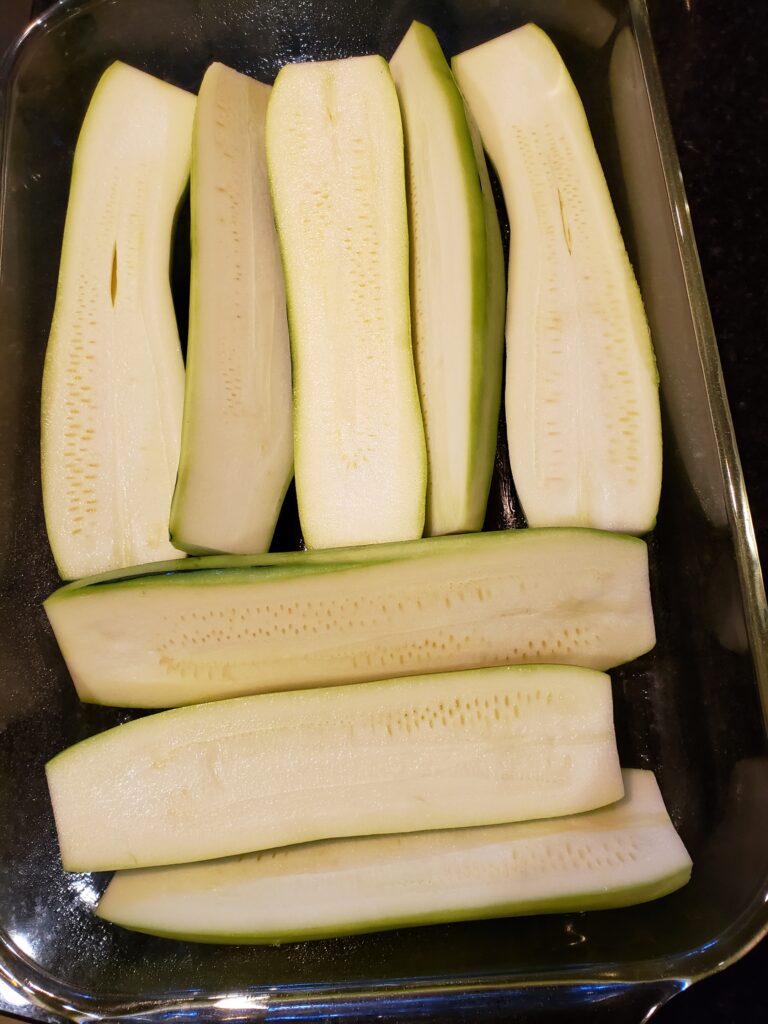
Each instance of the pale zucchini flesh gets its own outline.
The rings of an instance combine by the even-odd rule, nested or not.
[[[100,917],[127,928],[188,941],[271,943],[328,937],[414,925],[525,914],[576,912],[624,906],[656,899],[687,883],[692,863],[667,814],[652,772],[625,770],[623,799],[607,807],[561,818],[467,829],[331,840],[189,865],[118,872],[107,888],[96,911]]]
[[[425,533],[432,535],[480,530],[483,524],[495,452],[500,400],[504,326],[504,264],[499,224],[481,145],[475,149],[464,103],[435,35],[427,26],[414,21],[390,61],[403,118],[411,250],[410,259],[413,347],[427,447],[428,475]]]
[[[244,698],[169,711],[120,726],[71,747],[48,763],[46,770],[65,870],[101,870],[189,862],[326,838],[459,827],[573,813],[616,801],[623,791],[614,735],[610,680],[602,673],[572,667],[527,665]]]
[[[287,65],[277,75],[267,116],[267,150],[271,187],[286,279],[293,368],[295,473],[299,516],[308,547],[329,547],[417,538],[423,532],[426,482],[425,443],[411,348],[408,282],[408,238],[401,121],[395,89],[385,60],[367,56],[334,61]]]
[[[507,325],[506,415],[512,476],[528,521],[531,526],[575,525],[642,533],[654,526],[661,483],[661,439],[657,373],[642,302],[579,96],[554,45],[541,30],[530,24],[458,55],[453,61],[454,72],[480,130],[484,144],[501,182],[510,222],[510,247]]]
[[[555,662],[604,669],[635,658],[652,647],[655,639],[648,575],[647,548],[642,540],[610,533],[565,529],[506,531],[389,545],[367,560],[364,548],[359,562],[350,562],[351,552],[323,563],[302,553],[258,567],[157,574],[62,588],[45,602],[45,608],[81,699],[92,702],[135,707],[165,707],[252,693],[524,662]]]
[[[69,579],[123,566],[170,558],[177,554],[168,537],[168,519],[179,454],[184,382],[184,370],[169,282],[170,247],[176,211],[188,179],[194,96],[117,61],[104,73],[91,100],[76,147],[54,314],[45,362],[41,404],[41,451],[44,509],[49,539],[60,574]]]
[[[180,462],[171,515],[170,532],[177,546],[191,552],[212,551],[250,553],[267,551],[293,468],[291,368],[284,284],[266,169],[265,120],[271,88],[216,62],[205,72],[197,103],[192,149],[191,188],[192,258],[185,400]]]

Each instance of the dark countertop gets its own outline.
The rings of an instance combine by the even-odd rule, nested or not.
[[[768,304],[765,297],[768,262],[768,10],[765,0],[650,0],[653,32],[723,366],[723,372],[753,516],[764,575],[768,575]],[[768,1010],[763,981],[768,971],[768,938],[740,962],[679,996],[654,1016],[654,1024],[764,1024]]]
[[[768,235],[768,8],[763,0],[650,0],[654,37],[720,351],[721,360],[765,574],[768,563],[768,395],[768,307],[764,295],[768,264],[766,249]]]
[[[768,5],[762,0],[649,0],[657,49],[720,350],[723,370],[748,490],[764,571],[768,565],[768,304],[764,296],[768,274],[768,43]],[[767,1012],[762,980],[768,972],[768,944],[768,939],[733,967],[692,987],[653,1016],[657,1024],[763,1024]],[[50,5],[48,0],[0,0],[0,50],[7,30]]]

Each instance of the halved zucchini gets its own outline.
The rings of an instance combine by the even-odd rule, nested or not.
[[[450,921],[528,914],[573,912],[625,906],[658,898],[686,884],[692,871],[690,859],[670,820],[652,772],[626,769],[623,773],[624,797],[613,805],[573,816],[478,828],[331,840],[190,865],[122,871],[113,878],[99,904],[97,915],[129,929],[190,941],[246,943],[278,943]]]
[[[117,569],[73,581],[60,589],[61,596],[70,596],[78,590],[90,589],[104,583],[124,583],[139,579],[146,581],[151,578],[170,574],[218,570],[271,568],[294,566],[308,570],[311,566],[372,564],[391,561],[396,558],[417,559],[423,557],[435,557],[440,553],[453,551],[453,537],[436,537],[417,540],[328,549],[309,549],[265,552],[254,554],[214,554],[184,557]]]
[[[250,553],[267,551],[293,468],[291,366],[283,275],[268,186],[264,134],[270,87],[216,62],[207,69],[198,97],[193,138],[191,183],[192,253],[189,338],[181,456],[171,515],[171,534],[177,546],[191,552],[214,551]]]
[[[504,326],[504,263],[499,224],[481,143],[475,146],[464,103],[435,35],[427,26],[414,21],[390,61],[403,117],[411,249],[410,260],[413,345],[427,448],[428,466],[426,533],[432,535],[480,530],[483,524],[496,446],[501,387]]]
[[[267,148],[270,178],[286,279],[293,365],[296,487],[302,531],[309,547],[329,547],[417,538],[423,531],[426,481],[425,443],[411,348],[408,282],[408,239],[401,121],[395,89],[386,61],[378,56],[364,56],[335,61],[286,65],[277,76],[267,116]]]
[[[76,147],[54,315],[45,363],[41,404],[42,430],[41,447],[44,508],[49,539],[60,574],[64,579],[171,557],[177,553],[168,538],[169,511],[178,464],[184,384],[184,371],[169,282],[170,247],[176,210],[188,180],[194,96],[117,61],[104,73],[91,100]]]
[[[324,838],[465,826],[566,814],[618,800],[623,790],[614,736],[610,680],[605,674],[571,667],[531,666],[494,669],[245,698],[191,707],[142,718],[83,741],[54,758],[46,769],[65,870],[99,870],[188,862]]]
[[[575,525],[642,533],[654,526],[661,482],[661,439],[657,373],[642,303],[580,99],[556,48],[539,28],[529,25],[455,56],[452,65],[502,184],[510,223],[509,290],[507,308],[506,414],[511,467],[515,485],[530,526]]]
[[[509,531],[390,545],[353,563],[349,552],[335,562],[297,553],[291,559],[258,567],[156,574],[61,588],[44,605],[81,699],[93,702],[136,707],[164,707],[259,692],[522,662],[556,662],[604,669],[639,656],[655,643],[645,543],[633,537],[566,529]]]

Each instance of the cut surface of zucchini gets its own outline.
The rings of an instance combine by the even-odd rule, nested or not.
[[[367,56],[333,61],[287,65],[277,75],[267,117],[267,149],[270,178],[286,280],[293,366],[295,471],[299,514],[304,537],[309,547],[328,547],[415,538],[423,533],[427,458],[411,347],[408,279],[408,238],[401,120],[395,88],[384,58]]]
[[[98,904],[97,916],[134,930],[192,941],[272,943],[334,936],[422,924],[514,915],[593,910],[624,906],[659,898],[687,883],[692,863],[668,816],[654,776],[648,771],[624,770],[624,798],[610,806],[566,817],[476,828],[331,840],[189,865],[118,872]]]
[[[618,800],[623,791],[614,735],[610,679],[602,673],[571,667],[527,665],[244,698],[169,711],[122,725],[75,745],[49,762],[46,769],[64,866],[68,870],[99,870],[188,862],[325,838],[454,827],[566,814]]]
[[[64,579],[171,557],[177,553],[168,538],[169,511],[178,463],[183,401],[184,371],[169,281],[170,249],[175,216],[189,173],[194,96],[118,61],[102,75],[89,106],[76,147],[62,249],[57,296],[45,363],[41,404],[41,451],[44,510],[49,539],[60,574]]]
[[[563,529],[513,531],[460,536],[360,549],[359,562],[349,562],[352,552],[318,563],[319,552],[257,567],[155,574],[61,588],[44,605],[81,699],[92,702],[135,707],[164,707],[253,693],[524,662],[553,662],[605,669],[637,657],[655,644],[646,544],[637,538],[591,531]]]
[[[501,236],[481,144],[475,149],[464,103],[436,37],[429,27],[414,21],[390,62],[403,117],[411,249],[410,259],[413,347],[426,438],[428,462],[426,533],[432,535],[480,530],[483,524],[495,452],[501,389],[504,325],[504,265]]]
[[[268,550],[293,466],[291,370],[283,275],[268,184],[264,132],[270,87],[216,62],[205,73],[198,98],[192,148],[191,187],[192,257],[186,383],[180,463],[171,516],[171,534],[177,546],[188,551],[259,552]]]
[[[541,30],[531,24],[457,55],[452,66],[502,184],[511,231],[507,315],[506,415],[512,476],[528,521],[531,526],[576,525],[643,533],[655,524],[661,481],[661,431],[656,368],[643,307],[581,101],[556,48]]]

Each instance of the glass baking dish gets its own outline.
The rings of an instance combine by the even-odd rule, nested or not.
[[[459,0],[355,2],[338,0],[62,0],[10,50],[1,69],[3,124],[0,262],[0,846],[0,1010],[33,1020],[235,1021],[344,1020],[592,1019],[597,1012],[635,1022],[692,981],[719,968],[754,944],[768,926],[768,761],[765,742],[768,717],[768,612],[708,308],[642,0]],[[622,910],[458,924],[274,948],[197,946],[129,934],[97,920],[90,913],[106,878],[62,873],[43,773],[44,762],[64,746],[129,717],[125,711],[79,706],[40,604],[58,583],[42,520],[38,461],[40,376],[54,296],[72,153],[85,107],[101,71],[118,57],[193,91],[214,58],[269,82],[284,61],[377,52],[389,57],[413,16],[432,24],[449,54],[533,19],[554,36],[581,93],[644,296],[659,363],[665,434],[664,486],[658,524],[649,541],[659,645],[646,657],[612,674],[622,764],[655,769],[673,819],[695,860],[689,886],[657,903]],[[520,522],[501,444],[487,525],[512,527]],[[289,507],[280,530],[283,544],[298,540]],[[177,302],[184,331],[184,274],[177,274]],[[184,262],[184,217],[177,252]]]

